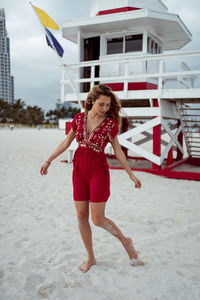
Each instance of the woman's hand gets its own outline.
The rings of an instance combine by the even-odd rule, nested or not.
[[[113,139],[112,146],[114,150],[114,153],[116,157],[128,174],[130,178],[135,184],[135,188],[139,188],[140,189],[142,185],[140,180],[136,177],[134,175],[129,165],[125,155],[121,148],[121,147],[118,140],[117,136]]]
[[[42,166],[40,170],[40,174],[43,175],[47,175],[48,172],[47,171],[50,165],[50,162],[46,161]]]
[[[42,175],[46,175],[48,173],[47,171],[52,161],[55,159],[68,148],[71,144],[75,137],[75,133],[72,128],[71,129],[67,136],[66,137],[59,145],[56,149],[51,156],[49,156],[48,160],[43,164],[40,170],[40,174]]]
[[[139,188],[140,189],[142,185],[141,182],[136,176],[133,175],[130,177],[131,179],[135,184],[135,188]]]

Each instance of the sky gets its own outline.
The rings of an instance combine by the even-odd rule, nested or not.
[[[14,77],[15,83],[15,99],[21,98],[27,105],[37,105],[46,111],[50,109],[55,109],[57,100],[60,96],[61,87],[60,84],[61,72],[58,59],[52,49],[47,46],[45,36],[42,28],[28,0],[0,0],[0,8],[4,8],[6,16],[6,28],[10,39],[11,63],[11,73]],[[89,16],[89,9],[95,0],[32,0],[32,4],[42,9],[49,14],[60,27],[60,32],[52,31],[54,35],[60,43],[64,49],[63,62],[66,64],[77,63],[77,45],[63,38],[61,31],[63,22],[73,19],[81,19]],[[199,22],[200,0],[163,0],[163,2],[168,8],[168,12],[175,13],[179,15],[193,36],[193,40],[180,51],[187,51],[200,50],[200,35]]]

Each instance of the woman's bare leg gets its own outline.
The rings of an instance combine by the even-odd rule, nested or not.
[[[105,217],[105,208],[106,202],[94,203],[95,202],[91,203],[91,212],[93,223],[97,226],[101,227],[106,230],[114,236],[120,240],[126,251],[130,259],[135,258],[133,259],[138,258],[137,252],[134,247],[131,238],[125,237],[118,227],[117,226],[113,221]]]
[[[89,222],[89,201],[75,201],[74,200],[76,209],[78,221],[78,225],[81,236],[88,255],[88,259],[81,265],[79,269],[84,272],[87,272],[90,268],[92,265],[96,264],[96,262],[93,250],[92,239],[92,235],[91,228]]]

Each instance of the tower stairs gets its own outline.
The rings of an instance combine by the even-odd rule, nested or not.
[[[189,158],[200,158],[200,106],[196,106],[193,101],[186,100],[182,99],[183,100],[176,101],[176,103],[182,127],[182,131],[184,136],[187,150]]]

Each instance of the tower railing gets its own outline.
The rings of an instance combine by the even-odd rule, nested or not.
[[[88,90],[92,88],[95,83],[121,83],[123,87],[121,91],[117,93],[120,99],[133,99],[156,98],[191,97],[196,98],[200,98],[200,64],[196,63],[199,61],[200,51],[194,51],[192,52],[183,52],[166,54],[146,55],[130,55],[114,57],[105,56],[100,58],[99,60],[79,62],[78,64],[71,64],[64,67],[61,81],[62,89],[61,101],[76,101],[77,95],[78,93],[80,100],[85,100],[85,93],[83,89],[84,84],[88,84]],[[143,82],[143,81],[152,83],[157,87],[153,89],[132,91],[128,88],[128,83],[133,82]],[[76,93],[65,93],[65,87],[73,84],[76,91]],[[138,63],[142,66],[138,72],[134,71],[134,64]],[[88,71],[87,76],[89,78],[84,78],[84,71],[86,67]],[[98,67],[99,71],[99,75],[95,77],[95,74]],[[69,77],[66,77],[66,72],[68,73]],[[153,63],[155,67],[151,67]],[[107,71],[102,71],[106,68]]]
[[[116,93],[121,100],[139,100],[148,99],[150,104],[148,107],[123,107],[125,113],[133,119],[145,119],[144,123],[139,125],[135,128],[130,129],[126,132],[119,134],[119,143],[130,151],[150,161],[158,166],[162,165],[172,147],[176,147],[182,156],[184,155],[183,145],[179,138],[182,131],[186,139],[189,132],[188,128],[194,125],[189,121],[183,122],[183,116],[182,111],[178,116],[177,106],[171,100],[181,101],[181,104],[191,103],[193,100],[200,103],[200,62],[200,51],[195,51],[191,52],[184,52],[165,54],[147,55],[135,56],[137,55],[115,56],[109,56],[100,57],[100,60],[82,62],[75,64],[67,65],[63,71],[61,83],[62,85],[62,102],[67,101],[81,101],[86,99],[87,92],[83,88],[87,87],[88,91],[97,83],[116,83],[120,84],[121,90]],[[150,136],[154,144],[162,144],[161,134],[168,133],[169,139],[166,143],[165,148],[151,153],[141,146],[146,142],[146,136]],[[147,86],[154,87],[144,90],[131,90],[129,84],[133,82],[145,82],[151,84]],[[190,147],[190,141],[187,142],[189,156],[192,149],[197,155],[199,145],[193,143],[193,148]],[[65,85],[73,86],[73,92],[66,93]],[[163,133],[154,134],[154,128],[162,128]],[[170,120],[175,120],[176,129],[170,127]],[[139,144],[134,142],[134,138],[139,138]],[[199,117],[195,124],[200,125]],[[134,69],[134,66],[139,66],[138,70]],[[156,106],[154,99],[158,100]]]

